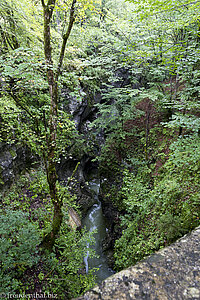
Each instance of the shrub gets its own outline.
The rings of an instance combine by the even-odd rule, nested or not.
[[[145,174],[144,170],[138,170],[137,176],[127,170],[124,174],[123,185],[120,192],[122,198],[123,206],[126,212],[121,219],[121,224],[123,229],[122,236],[115,242],[115,264],[117,270],[130,266],[158,249],[175,241],[175,240],[199,225],[200,211],[200,196],[199,192],[200,174],[199,167],[200,155],[198,150],[200,141],[198,137],[193,136],[179,139],[171,145],[169,158],[162,168],[162,173],[158,176],[154,182],[154,186],[150,189],[150,179]]]
[[[1,269],[0,274],[1,288],[1,292],[8,292],[18,290],[21,284],[20,280],[26,268],[31,267],[38,262],[39,258],[37,245],[38,246],[40,242],[40,238],[38,229],[36,225],[31,223],[28,219],[28,214],[21,211],[15,211],[7,209],[6,211],[1,210],[0,223],[1,223],[0,232],[0,259]]]

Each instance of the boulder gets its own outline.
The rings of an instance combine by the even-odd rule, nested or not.
[[[93,300],[97,299],[110,300],[110,299],[114,300],[153,299],[161,300],[178,299],[192,299],[196,300],[200,299],[200,227],[199,227],[191,233],[183,237],[173,244],[163,249],[148,257],[134,266],[115,274],[104,281],[98,286],[95,287],[77,299],[82,300]]]

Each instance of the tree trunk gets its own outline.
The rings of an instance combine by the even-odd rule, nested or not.
[[[63,204],[62,199],[59,195],[57,188],[56,158],[57,138],[57,128],[58,106],[58,88],[57,84],[61,69],[62,65],[67,41],[71,32],[73,26],[74,20],[74,16],[76,0],[73,0],[70,11],[70,16],[67,30],[64,36],[63,35],[63,40],[60,55],[56,72],[54,75],[53,66],[51,46],[51,41],[50,24],[55,5],[56,0],[48,0],[48,2],[45,6],[44,0],[41,0],[43,6],[44,18],[44,52],[46,61],[47,71],[47,78],[49,87],[50,99],[51,97],[50,112],[49,123],[48,125],[50,130],[49,137],[47,141],[47,146],[48,150],[47,159],[45,163],[47,178],[50,194],[51,200],[54,208],[52,226],[51,232],[46,235],[43,240],[42,245],[45,249],[52,250],[56,237],[59,232],[63,217],[62,210],[62,206]],[[44,157],[46,156],[44,153]]]
[[[47,178],[51,200],[54,207],[54,211],[52,224],[52,228],[51,232],[46,235],[43,240],[42,245],[47,249],[51,250],[54,244],[56,237],[57,233],[59,232],[62,221],[62,202],[59,201],[58,191],[56,185],[57,180],[56,167],[55,157],[57,137],[57,129],[58,99],[57,84],[54,79],[53,64],[52,60],[50,35],[50,25],[51,19],[53,12],[55,1],[51,1],[50,0],[46,6],[43,1],[44,17],[44,52],[46,61],[47,69],[47,78],[49,87],[50,99],[51,97],[49,125],[50,132],[49,137],[47,141],[47,145],[48,151],[47,155],[46,170]]]

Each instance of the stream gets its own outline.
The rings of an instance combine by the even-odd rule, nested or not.
[[[95,245],[87,245],[91,247],[90,248],[94,249],[98,257],[90,258],[88,253],[84,258],[85,268],[87,273],[89,269],[98,268],[98,270],[94,273],[96,276],[96,282],[99,284],[101,281],[114,274],[114,273],[109,267],[106,260],[106,257],[103,252],[102,247],[102,242],[105,237],[106,233],[106,224],[105,219],[102,212],[101,203],[98,197],[100,185],[100,181],[97,179],[95,179],[91,181],[90,180],[89,185],[90,189],[94,191],[94,195],[96,202],[91,208],[88,212],[86,216],[83,221],[83,226],[85,226],[88,231],[92,232],[93,230],[97,230],[97,233],[94,234],[95,241]]]

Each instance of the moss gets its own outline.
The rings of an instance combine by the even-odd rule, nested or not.
[[[16,156],[16,151],[12,149],[10,149],[9,152],[14,159]]]
[[[0,185],[4,185],[3,177],[2,172],[3,170],[1,166],[0,167]]]

